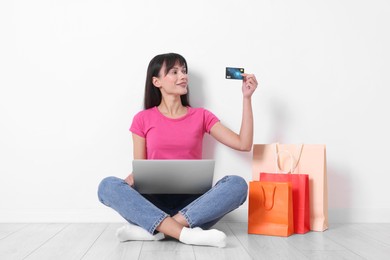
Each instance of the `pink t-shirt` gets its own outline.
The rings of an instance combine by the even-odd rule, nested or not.
[[[176,119],[172,119],[165,116],[159,111],[157,106],[149,109],[141,111],[134,116],[130,131],[135,134],[146,139],[146,149],[147,159],[202,159],[202,146],[204,133],[210,133],[210,130],[215,123],[219,122],[218,118],[208,110],[201,108],[196,108],[188,107],[187,114],[182,117]]]

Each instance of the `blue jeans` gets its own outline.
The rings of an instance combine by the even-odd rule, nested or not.
[[[247,197],[248,186],[246,182],[242,177],[231,175],[224,177],[220,180],[208,191],[204,194],[200,195],[180,194],[156,195],[158,194],[151,195],[141,194],[122,179],[115,177],[108,177],[102,180],[98,189],[98,196],[100,201],[105,205],[115,210],[128,222],[142,227],[150,233],[154,235],[156,229],[165,218],[175,215],[180,212],[185,218],[191,228],[196,227],[200,227],[203,229],[208,229],[220,220],[223,216],[237,208],[244,203]]]

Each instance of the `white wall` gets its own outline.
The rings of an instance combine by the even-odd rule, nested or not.
[[[390,57],[389,15],[390,1],[305,1],[301,0],[253,1],[105,1],[101,0],[25,1],[1,1],[0,9],[0,222],[122,221],[118,215],[98,202],[96,192],[99,181],[107,175],[125,176],[131,171],[132,145],[129,129],[133,115],[142,108],[143,88],[147,64],[155,54],[177,51],[186,57],[189,65],[193,106],[203,106],[211,110],[229,127],[239,131],[241,112],[240,82],[224,80],[224,66],[242,66],[259,77],[260,86],[253,98],[255,120],[255,143],[323,143],[327,145],[330,222],[390,222],[390,171],[388,167],[390,140],[386,112],[390,107],[388,100]],[[237,153],[205,137],[205,156],[217,158],[217,176],[233,173],[241,175],[249,181],[251,177],[251,153]],[[246,220],[246,203],[240,210],[230,215],[232,219]]]

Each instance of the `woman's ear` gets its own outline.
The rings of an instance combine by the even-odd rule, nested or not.
[[[162,87],[161,86],[161,82],[159,78],[157,77],[153,77],[152,80],[153,85],[158,88]]]

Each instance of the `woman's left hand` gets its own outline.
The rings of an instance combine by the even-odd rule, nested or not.
[[[250,98],[256,89],[258,85],[258,83],[254,74],[248,74],[245,73],[241,74],[243,77],[242,90],[244,98],[245,97]]]

